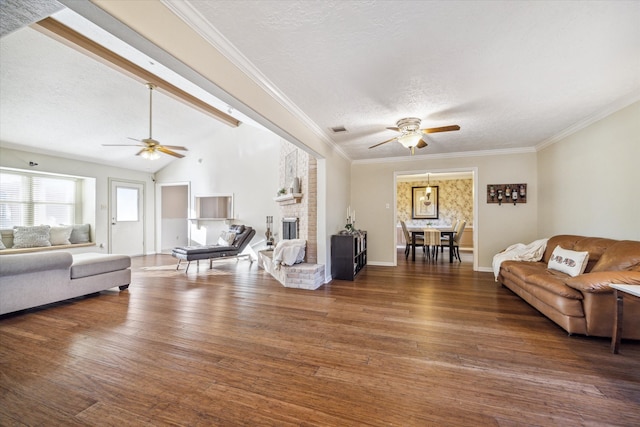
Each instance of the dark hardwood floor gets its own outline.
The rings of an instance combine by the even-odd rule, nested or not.
[[[66,426],[83,425],[183,425],[426,426],[640,426],[640,341],[623,341],[620,355],[611,355],[609,339],[569,335],[508,290],[495,284],[492,273],[472,272],[470,254],[464,254],[463,263],[406,261],[400,249],[398,268],[367,266],[354,282],[335,281],[315,291],[286,289],[253,263],[230,260],[216,261],[212,271],[204,261],[198,272],[193,264],[188,274],[175,271],[175,260],[166,255],[135,258],[131,288],[126,292],[106,291],[95,297],[81,298],[0,318],[0,425]]]

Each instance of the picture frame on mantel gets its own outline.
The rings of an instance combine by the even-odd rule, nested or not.
[[[431,186],[431,195],[427,198],[425,195],[427,186],[421,186],[417,187],[412,187],[412,219],[439,219],[439,186]]]
[[[288,188],[293,185],[293,181],[296,176],[297,172],[297,151],[293,151],[285,156],[285,187]]]

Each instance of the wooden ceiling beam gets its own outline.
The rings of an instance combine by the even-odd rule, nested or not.
[[[46,18],[31,25],[34,29],[59,41],[70,47],[91,57],[130,77],[143,83],[151,83],[155,85],[156,89],[228,125],[235,127],[239,126],[240,121],[181,89],[121,56],[117,54],[52,18]]]

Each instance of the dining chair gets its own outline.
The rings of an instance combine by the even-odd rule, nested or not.
[[[461,259],[459,250],[459,246],[462,234],[466,226],[466,221],[462,221],[458,224],[457,228],[459,228],[455,231],[453,244],[454,256],[455,257],[457,258],[460,263]]]
[[[400,223],[402,228],[406,243],[405,252],[405,258],[407,259],[409,255],[412,242],[411,234],[408,230],[405,222],[401,220]],[[417,246],[421,246],[424,252],[424,236],[420,235],[416,235],[416,241],[414,249],[413,247],[414,252]]]
[[[441,236],[441,246],[440,244],[441,253],[443,253],[444,249],[444,247],[449,247],[449,237],[450,236],[446,235],[445,236]],[[451,228],[455,233],[456,228],[460,222],[460,221],[461,220],[457,219],[456,220],[452,222],[452,228]]]

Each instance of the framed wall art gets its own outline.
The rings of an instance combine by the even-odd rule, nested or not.
[[[293,181],[296,176],[297,172],[297,151],[293,151],[285,156],[285,187],[292,186]]]
[[[438,207],[439,203],[439,186],[431,186],[431,192],[430,194],[426,192],[427,186],[420,186],[418,187],[412,187],[412,219],[439,219],[439,211]]]

